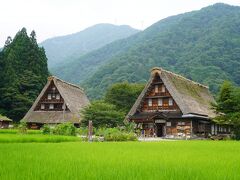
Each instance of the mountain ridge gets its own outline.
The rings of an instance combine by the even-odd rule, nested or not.
[[[79,57],[89,52],[99,48],[116,40],[124,38],[139,32],[139,30],[133,28],[127,25],[116,25],[104,23],[100,24],[97,24],[93,26],[87,28],[81,31],[72,34],[50,38],[40,43],[40,45],[44,47],[48,58],[49,65],[50,71],[56,64],[63,63],[67,59],[74,59],[75,57]]]
[[[169,17],[155,23],[143,31],[138,33],[123,40],[113,42],[110,47],[105,46],[87,54],[86,57],[92,56],[88,62],[91,67],[91,62],[98,61],[103,63],[98,66],[89,74],[83,79],[76,75],[67,80],[79,83],[84,87],[91,98],[100,98],[111,84],[124,81],[135,82],[145,82],[148,78],[150,69],[155,66],[159,66],[179,74],[187,78],[205,85],[209,85],[211,92],[216,92],[220,84],[225,80],[231,80],[236,84],[240,84],[240,29],[240,7],[218,3],[198,10]],[[77,64],[87,61],[87,58],[81,57]],[[108,55],[103,49],[111,51]],[[73,67],[78,68],[75,63],[70,65]],[[81,71],[85,71],[85,67],[81,66]]]

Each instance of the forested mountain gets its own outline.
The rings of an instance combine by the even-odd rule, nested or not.
[[[44,46],[47,55],[49,68],[51,69],[60,63],[64,63],[66,61],[70,61],[79,57],[89,52],[104,46],[105,45],[119,39],[125,38],[140,31],[135,29],[134,29],[129,26],[125,25],[119,25],[121,26],[109,24],[98,24],[77,33],[72,34],[64,36],[57,37],[46,40],[39,45]]]
[[[216,92],[220,84],[226,79],[233,81],[236,84],[240,85],[240,7],[237,7],[219,3],[200,10],[169,17],[154,24],[145,30],[125,40],[112,43],[109,48],[104,47],[85,56],[86,57],[95,56],[87,62],[92,65],[94,61],[104,62],[101,66],[97,68],[95,72],[88,76],[81,84],[86,89],[89,96],[95,98],[102,96],[108,86],[116,82],[126,81],[133,82],[146,82],[149,76],[149,70],[155,66],[160,66],[166,69],[173,71],[193,80],[204,84],[209,85],[211,91]],[[82,77],[75,75],[74,82],[81,81]],[[110,51],[113,56],[106,57],[107,51],[102,51],[105,49]],[[81,66],[81,70],[84,72],[86,67]],[[85,60],[83,57],[78,63],[79,64]],[[118,47],[114,51],[111,47]],[[128,43],[127,48],[123,45]]]
[[[16,121],[20,120],[31,106],[34,100],[37,96],[43,87],[47,80],[48,75],[47,60],[44,49],[39,47],[38,46],[35,33],[33,30],[29,37],[25,28],[17,33],[13,40],[9,36],[3,49],[0,53],[0,114],[3,114]]]

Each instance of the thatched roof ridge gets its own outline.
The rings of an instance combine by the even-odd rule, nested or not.
[[[75,84],[70,83],[63,80],[55,76],[50,76],[49,75],[48,80],[53,80],[54,79],[62,82],[63,83],[64,83],[73,87],[75,87],[79,89],[84,93],[84,89],[81,87]]]
[[[54,76],[50,76],[47,83],[41,92],[28,112],[23,119],[27,122],[50,123],[58,123],[68,121],[75,123],[80,123],[78,122],[82,119],[81,118],[79,113],[81,109],[89,104],[89,101],[82,88],[78,86],[64,81]],[[52,82],[53,82],[64,100],[65,103],[69,110],[69,112],[55,111],[34,111],[35,108],[43,95],[48,88],[51,83]]]
[[[186,77],[180,75],[167,70],[163,69],[159,67],[156,67],[152,68],[151,72],[158,70],[159,71],[163,71],[177,77],[181,78],[186,81],[190,81],[189,82],[205,88],[209,89],[209,87],[205,85],[199,83],[186,78]]]
[[[129,112],[125,120],[129,119],[128,118],[136,113],[146,93],[154,78],[156,73],[159,75],[169,92],[172,96],[175,101],[183,114],[183,115],[190,114],[197,114],[211,118],[216,116],[214,112],[211,108],[211,103],[214,103],[215,101],[211,94],[210,95],[209,89],[207,86],[197,83],[184,77],[161,68],[156,67],[154,68],[153,68],[151,72],[151,76],[145,87],[141,93],[133,106]]]
[[[11,121],[9,122],[13,121],[9,118],[0,114],[0,121]]]

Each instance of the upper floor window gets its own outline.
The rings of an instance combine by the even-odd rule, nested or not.
[[[158,93],[159,92],[158,85],[155,85],[155,93]]]
[[[48,100],[51,100],[52,99],[52,95],[50,94],[48,94]]]
[[[162,92],[166,92],[166,89],[164,85],[162,85]]]
[[[54,87],[53,86],[52,91],[55,91],[57,89]]]
[[[56,94],[56,99],[59,100],[60,100],[60,94]]]
[[[169,98],[169,106],[173,106],[173,99],[171,98]]]
[[[54,104],[50,104],[49,107],[49,109],[54,109]]]
[[[185,125],[185,122],[181,122],[181,121],[176,124],[180,125]]]
[[[152,106],[152,99],[148,99],[148,106]]]
[[[45,109],[45,104],[41,104],[41,109]]]
[[[162,106],[163,104],[163,100],[164,99],[160,98],[158,100],[158,106]]]

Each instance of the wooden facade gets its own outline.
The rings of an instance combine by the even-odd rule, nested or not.
[[[205,86],[199,84],[180,76],[160,68],[154,68],[152,72],[150,80],[128,114],[126,118],[129,121],[136,122],[136,129],[141,129],[141,135],[147,137],[183,138],[197,138],[201,137],[204,138],[221,133],[226,134],[230,133],[230,128],[222,125],[216,125],[211,119],[214,114],[210,107],[210,103],[214,101],[208,90]]]
[[[4,129],[9,128],[9,126],[12,122],[12,120],[5,116],[0,115],[0,129]]]
[[[61,123],[70,122],[74,124],[75,126],[79,126],[81,119],[80,113],[79,113],[81,109],[89,104],[89,101],[82,88],[72,84],[66,82],[58,78],[52,76],[47,79],[49,80],[35,101],[31,108],[25,116],[24,119],[27,123],[30,128],[34,129],[38,129],[45,124],[54,125]]]

